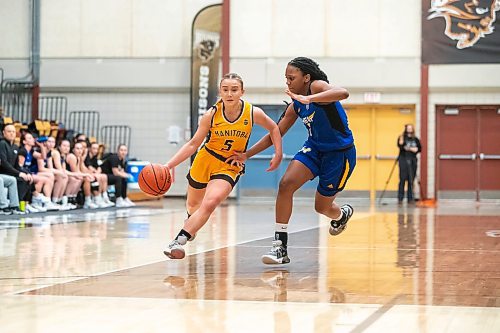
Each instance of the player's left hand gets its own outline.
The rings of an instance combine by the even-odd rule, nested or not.
[[[311,103],[310,98],[309,96],[300,95],[293,93],[288,89],[287,90],[286,88],[285,93],[293,99],[303,104],[309,104]]]
[[[235,152],[233,152],[233,155],[227,158],[225,162],[228,163],[233,166],[235,165],[240,167],[244,165],[244,163],[247,159],[247,157],[245,153]]]

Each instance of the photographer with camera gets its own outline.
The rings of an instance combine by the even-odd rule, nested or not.
[[[421,144],[419,139],[415,135],[414,126],[406,123],[403,134],[398,137],[398,146],[400,150],[399,157],[399,171],[398,204],[402,204],[404,196],[405,183],[407,182],[407,200],[410,205],[414,203],[413,185],[417,170],[417,154],[421,152]]]

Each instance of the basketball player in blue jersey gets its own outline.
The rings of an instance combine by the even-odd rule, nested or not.
[[[343,190],[356,164],[356,152],[352,133],[348,126],[347,115],[339,101],[347,98],[349,95],[346,89],[330,85],[326,74],[321,70],[316,62],[308,58],[299,57],[290,61],[287,66],[285,75],[288,88],[286,92],[292,99],[292,103],[288,105],[278,124],[282,136],[287,132],[297,119],[301,118],[308,132],[308,138],[301,149],[294,157],[280,181],[278,195],[276,201],[276,219],[275,240],[269,253],[262,257],[262,261],[266,264],[285,264],[290,262],[287,251],[287,226],[292,213],[294,193],[309,180],[319,177],[319,182],[315,198],[315,210],[331,219],[329,231],[331,235],[338,235],[346,228],[346,224],[353,214],[353,208],[347,204],[340,207],[334,201],[337,194]],[[243,163],[248,158],[266,149],[271,143],[269,136],[265,136],[245,153],[236,153],[227,160],[236,163]]]

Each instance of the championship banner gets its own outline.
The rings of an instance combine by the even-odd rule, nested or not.
[[[496,16],[500,15],[500,0],[423,0],[422,7],[422,64],[456,64],[479,63],[500,63],[500,19]]]
[[[217,101],[219,78],[219,69],[221,58],[221,41],[222,19],[222,4],[216,4],[204,8],[198,12],[193,21],[192,34],[192,47],[191,96],[191,138],[198,128],[199,120],[212,105]]]

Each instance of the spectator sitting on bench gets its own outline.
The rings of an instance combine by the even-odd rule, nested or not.
[[[83,186],[85,197],[84,205],[83,208],[88,208],[93,209],[100,208],[92,200],[90,193],[91,183],[95,182],[96,178],[92,174],[85,172],[82,167],[83,163],[83,146],[81,142],[76,142],[73,148],[72,153],[68,154],[66,158],[66,163],[72,173],[82,178],[83,180]],[[88,191],[84,189],[88,188]]]
[[[16,129],[14,125],[10,124],[5,126],[2,132],[3,134],[3,138],[0,142],[0,173],[3,174],[12,176],[16,178],[17,186],[17,192],[18,198],[17,202],[19,202],[25,198],[29,191],[33,180],[32,176],[28,173],[22,171],[18,164],[18,146],[13,143],[16,137]],[[26,212],[35,212],[36,210],[28,204],[26,207]],[[11,200],[15,200],[12,197]]]
[[[66,188],[65,195],[69,204],[73,209],[77,207],[77,202],[76,198],[82,186],[83,178],[79,172],[72,172],[70,166],[66,163],[67,158],[70,153],[70,140],[64,139],[60,142],[58,150],[53,150],[52,155],[52,161],[54,168],[62,171],[66,173],[69,177],[68,184]],[[65,201],[64,196],[62,201]]]
[[[95,142],[90,144],[90,148],[85,150],[84,155],[85,156],[84,163],[86,170],[85,172],[89,172],[95,176],[99,184],[99,191],[95,193],[94,199],[96,204],[100,205],[104,204],[104,207],[111,207],[115,205],[109,198],[107,193],[108,187],[107,175],[102,173],[100,165],[103,162],[98,159],[99,144]],[[83,144],[85,144],[88,142],[84,141]]]
[[[62,165],[61,155],[57,149],[55,149],[56,141],[54,137],[48,137],[46,142],[44,143],[46,148],[46,158],[43,164],[39,162],[39,169],[54,173],[55,183],[52,196],[52,201],[61,205],[61,210],[66,210],[75,209],[76,205],[70,204],[67,194],[71,179]],[[77,187],[77,192],[81,185],[80,182]]]
[[[43,154],[46,153],[39,148],[43,145],[36,143],[33,135],[29,132],[25,132],[21,137],[21,143],[22,145],[18,153],[18,161],[19,167],[32,175],[35,186],[35,190],[33,191],[32,204],[33,207],[40,211],[55,210],[60,210],[60,206],[52,203],[50,199],[52,195],[52,191],[54,184],[54,175],[51,173],[39,173],[38,166],[38,159],[44,159]],[[38,149],[34,149],[36,145]]]
[[[102,172],[107,175],[108,181],[108,185],[115,185],[116,203],[116,207],[131,207],[136,205],[127,197],[127,179],[133,176],[127,173],[126,172],[126,158],[129,150],[125,144],[118,144],[117,153],[110,154],[103,162],[101,166]]]

